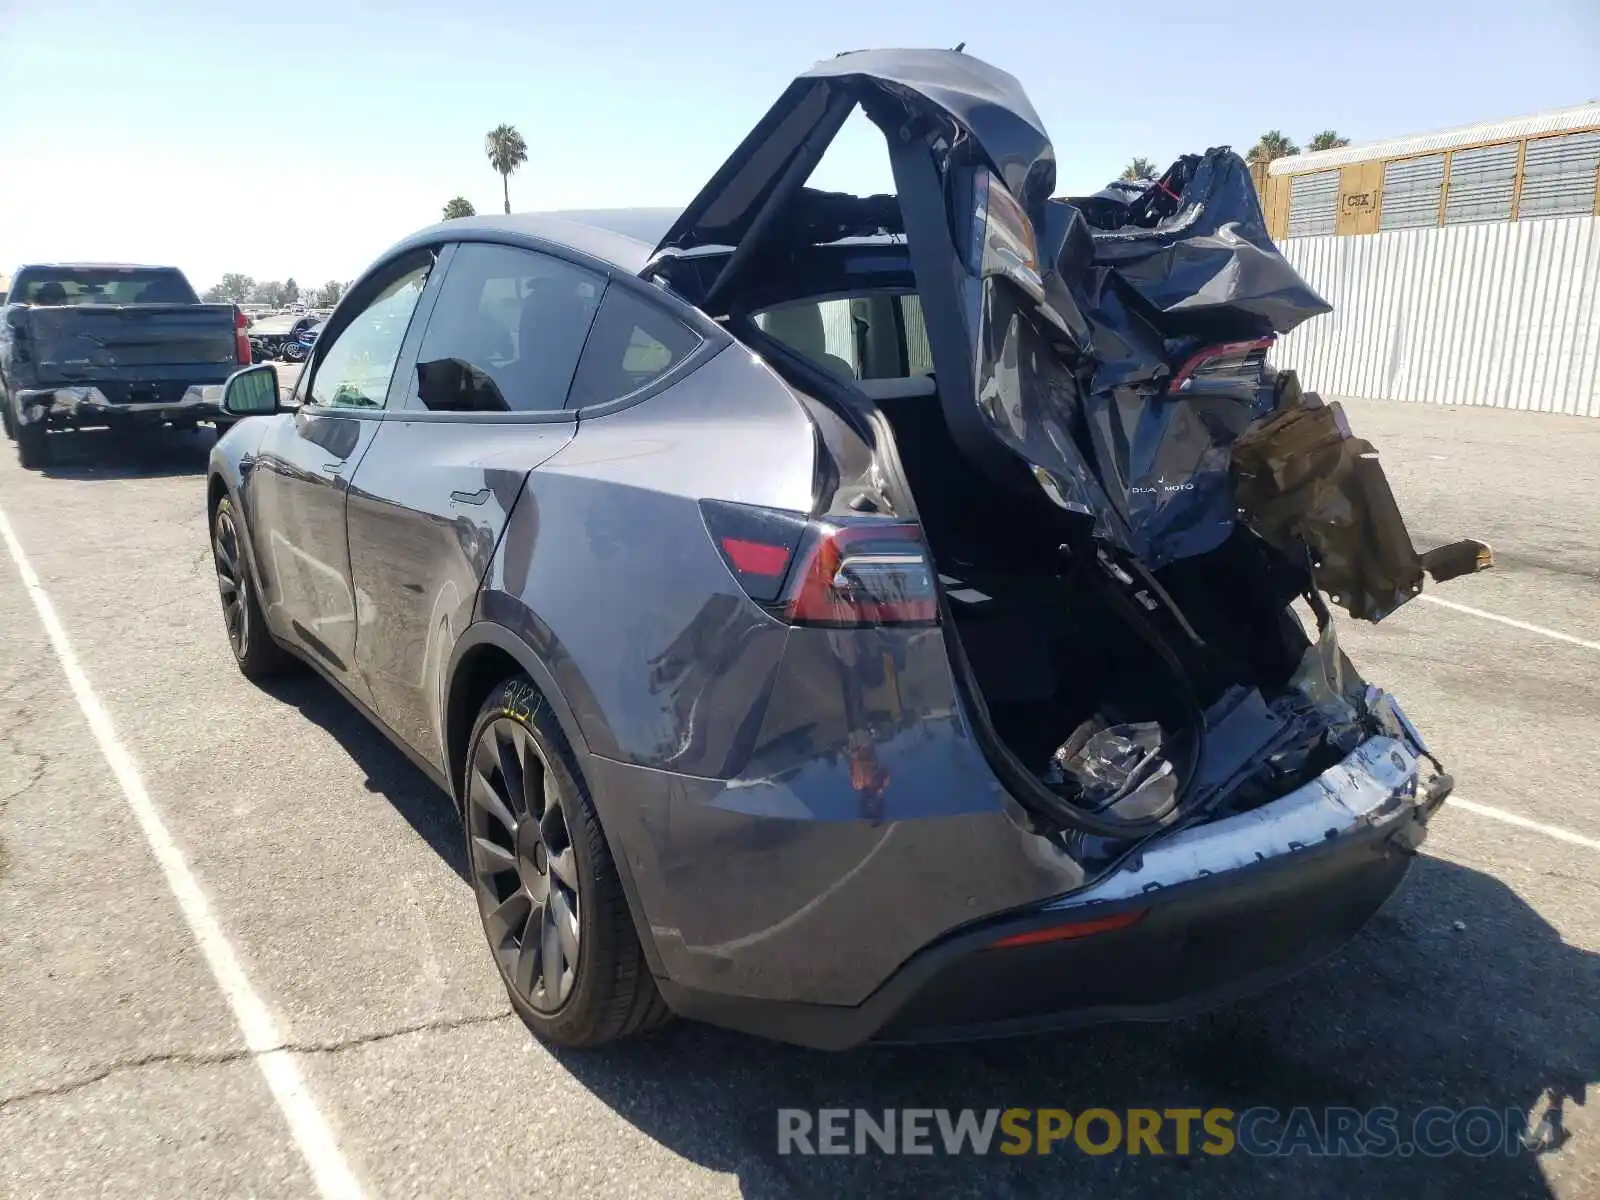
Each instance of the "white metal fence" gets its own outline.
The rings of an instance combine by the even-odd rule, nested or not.
[[[1271,356],[1275,365],[1295,369],[1306,387],[1331,395],[1546,411],[1600,417],[1600,217],[1574,217],[1397,230],[1364,236],[1287,238],[1280,246],[1288,259],[1333,306],[1333,313],[1313,319],[1281,340]]]

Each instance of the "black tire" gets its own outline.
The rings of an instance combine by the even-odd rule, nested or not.
[[[292,664],[292,658],[273,638],[262,615],[244,547],[242,523],[229,497],[223,496],[212,511],[211,538],[226,634],[241,674],[253,681],[262,680],[281,673]]]
[[[655,986],[613,861],[577,762],[547,703],[524,676],[513,676],[492,690],[475,720],[462,768],[461,789],[470,878],[492,956],[517,1014],[540,1040],[566,1047],[596,1047],[656,1027],[671,1016]]]
[[[50,465],[51,458],[47,432],[43,421],[36,421],[28,424],[16,424],[14,434],[19,460],[24,469],[41,469]]]

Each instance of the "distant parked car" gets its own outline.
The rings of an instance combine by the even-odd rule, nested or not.
[[[577,1046],[609,1042],[677,1013],[815,1046],[940,1039],[1196,1011],[1282,979],[1350,938],[1397,887],[1451,783],[1392,698],[1363,681],[1338,647],[1324,592],[1355,615],[1377,620],[1450,565],[1413,551],[1372,449],[1264,357],[1271,330],[1325,307],[1269,242],[1244,162],[1225,150],[1186,158],[1097,230],[1053,192],[1055,151],[1017,81],[959,52],[867,51],[827,60],[796,80],[685,211],[458,218],[415,233],[381,256],[334,311],[285,407],[270,365],[231,378],[224,406],[243,421],[213,449],[206,495],[225,633],[241,672],[257,680],[300,660],[321,672],[457,801],[467,868],[491,954],[518,1014],[544,1039]],[[804,188],[806,174],[857,106],[887,135],[899,196],[860,198]],[[1461,543],[1455,568],[1482,566],[1485,547]],[[1293,615],[1297,596],[1317,615],[1313,633]]]
[[[223,383],[232,372],[252,362],[244,314],[232,303],[203,304],[177,268],[100,264],[25,265],[16,271],[0,320],[0,406],[5,434],[15,440],[22,465],[35,468],[48,464],[49,431],[138,424],[190,427],[202,421],[228,425],[220,405]]]

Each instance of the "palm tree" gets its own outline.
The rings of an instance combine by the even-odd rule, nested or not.
[[[1336,131],[1330,129],[1318,133],[1311,139],[1308,150],[1317,151],[1349,146],[1349,139],[1339,136]]]
[[[1298,154],[1300,149],[1280,131],[1272,130],[1261,136],[1256,145],[1252,148],[1248,157],[1250,162],[1270,162],[1278,158]]]
[[[442,219],[449,220],[476,215],[474,206],[464,197],[459,195],[447,202],[443,209]]]
[[[1123,172],[1120,178],[1126,181],[1141,181],[1152,180],[1157,177],[1157,171],[1152,161],[1142,157],[1134,157]]]
[[[485,151],[492,167],[502,176],[506,215],[511,213],[508,185],[509,175],[527,161],[527,147],[523,138],[513,125],[501,124],[487,134],[485,140]]]

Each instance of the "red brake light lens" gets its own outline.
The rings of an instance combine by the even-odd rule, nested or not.
[[[1138,923],[1147,915],[1149,909],[1134,909],[1110,915],[1046,927],[1002,938],[990,944],[989,949],[1013,948],[1081,938],[1128,928]]]
[[[808,526],[808,519],[805,514],[712,500],[701,500],[700,507],[709,534],[728,567],[746,593],[758,603],[771,604],[778,600],[794,554]]]
[[[249,322],[242,310],[235,306],[235,346],[236,362],[241,366],[249,366],[252,362],[252,352],[247,330]]]
[[[721,549],[730,563],[739,574],[755,576],[765,579],[781,580],[787,570],[791,550],[783,545],[774,545],[733,537],[723,537],[720,542]]]

